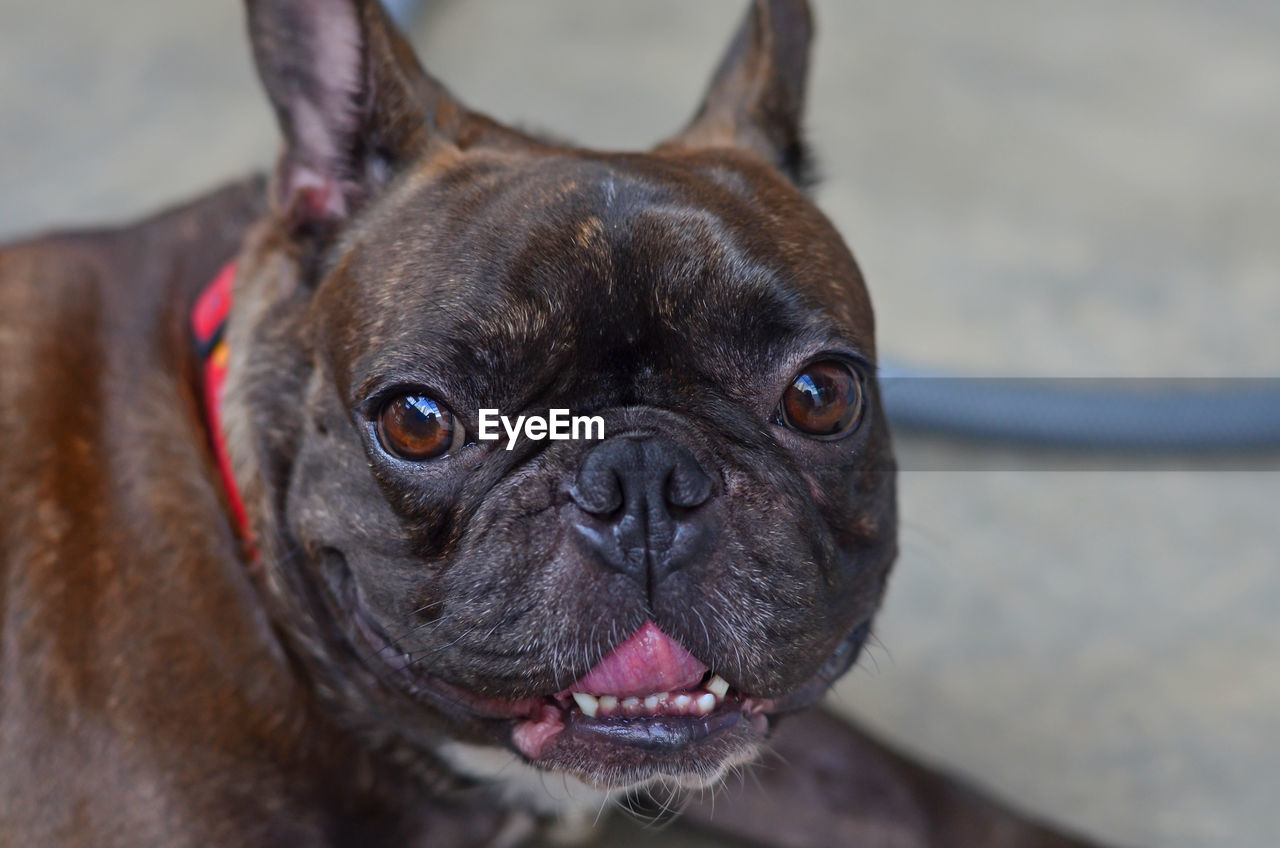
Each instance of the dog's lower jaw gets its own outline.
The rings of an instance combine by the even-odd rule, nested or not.
[[[626,788],[604,789],[592,786],[572,775],[548,772],[526,763],[507,748],[448,741],[438,749],[438,754],[445,763],[459,774],[490,787],[497,792],[506,806],[526,809],[539,819],[548,820],[547,835],[560,844],[580,844],[589,840],[594,824],[627,792]]]
[[[691,774],[678,777],[660,774],[630,785],[606,788],[594,786],[570,773],[544,770],[529,764],[507,748],[449,741],[436,750],[442,761],[458,773],[494,789],[509,808],[524,809],[546,822],[543,835],[559,845],[581,845],[593,838],[595,826],[622,800],[638,793],[649,793],[663,812],[682,809],[688,792],[715,791],[725,776],[748,765],[756,759],[756,751],[744,751],[738,756],[726,759],[710,774]]]

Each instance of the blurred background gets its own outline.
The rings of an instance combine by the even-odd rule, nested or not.
[[[1048,377],[1277,377],[1280,366],[1280,4],[1271,0],[895,1],[816,0],[819,25],[808,123],[825,178],[816,195],[858,254],[877,308],[882,356],[967,374]],[[970,779],[1025,809],[1122,845],[1253,848],[1280,843],[1280,478],[1274,456],[1127,464],[1068,453],[1049,463],[1036,454],[900,433],[903,550],[873,648],[833,696],[833,703],[902,748]],[[276,132],[253,76],[238,2],[0,0],[0,241],[61,225],[123,221],[270,164]],[[689,115],[745,4],[739,0],[591,0],[436,0],[412,29],[426,65],[472,105],[495,116],[607,148],[643,148],[677,128]],[[657,835],[614,824],[612,844],[704,844],[676,829]]]

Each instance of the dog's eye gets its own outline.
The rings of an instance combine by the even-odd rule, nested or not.
[[[830,439],[847,435],[857,428],[863,415],[864,397],[862,382],[851,366],[836,360],[827,360],[811,364],[797,376],[782,398],[776,414],[778,423],[810,436]]]
[[[417,394],[404,394],[393,398],[383,406],[378,417],[378,434],[383,447],[395,456],[412,461],[425,461],[443,456],[461,441],[461,427],[456,424],[453,414],[441,404],[426,396]]]

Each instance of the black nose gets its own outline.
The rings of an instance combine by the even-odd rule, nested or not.
[[[625,436],[609,439],[592,450],[584,461],[570,495],[584,513],[574,527],[582,542],[609,567],[626,574],[651,589],[672,573],[702,556],[715,533],[711,518],[700,509],[711,497],[714,484],[688,449],[662,436]]]

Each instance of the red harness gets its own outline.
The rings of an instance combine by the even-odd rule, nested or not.
[[[222,397],[225,385],[229,351],[225,338],[225,330],[232,303],[236,266],[234,261],[225,266],[198,298],[191,314],[191,323],[198,351],[203,363],[203,395],[206,418],[212,445],[234,522],[242,538],[252,551],[252,535],[246,510],[232,471],[226,448],[226,441],[222,417]]]

